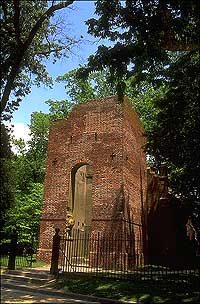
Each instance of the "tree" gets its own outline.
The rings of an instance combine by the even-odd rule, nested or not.
[[[183,199],[191,209],[195,216],[196,223],[200,230],[200,161],[199,157],[200,145],[200,116],[199,93],[200,81],[199,77],[200,61],[200,55],[191,52],[186,55],[181,57],[169,68],[168,73],[169,80],[165,85],[165,93],[161,96],[153,96],[152,102],[157,112],[153,122],[155,122],[147,132],[148,142],[147,147],[147,151],[155,157],[155,163],[159,165],[160,163],[165,162],[168,166],[170,170],[171,185],[173,192]]]
[[[90,19],[87,21],[89,33],[99,38],[107,38],[117,43],[112,47],[100,46],[95,55],[90,56],[88,60],[88,65],[84,68],[80,69],[79,73],[82,77],[86,76],[92,71],[97,70],[101,70],[106,67],[109,67],[113,77],[117,82],[118,95],[121,98],[125,88],[124,78],[134,74],[134,83],[139,82],[147,77],[158,80],[158,76],[162,75],[163,67],[170,63],[170,52],[199,50],[199,28],[200,24],[199,11],[199,0],[187,1],[164,1],[160,0],[142,1],[124,1],[116,0],[111,3],[105,0],[98,0],[96,3],[96,14],[100,17],[97,19]]]
[[[67,55],[67,53],[76,41],[68,36],[64,36],[61,25],[56,22],[50,22],[50,18],[54,16],[55,12],[70,6],[75,0],[59,1],[42,1],[38,0],[34,1],[26,0],[7,0],[9,1],[0,0],[1,24],[1,45],[2,49],[1,68],[1,88],[2,88],[0,113],[4,113],[4,119],[9,118],[12,113],[18,106],[23,96],[30,92],[31,84],[34,83],[38,85],[42,82],[51,86],[52,81],[47,72],[44,62],[44,60],[53,57],[55,60],[63,55]],[[35,78],[30,78],[32,74]],[[59,26],[60,30],[58,31]]]
[[[74,105],[74,103],[67,100],[62,100],[56,101],[52,100],[48,100],[45,102],[49,107],[49,118],[51,122],[57,119],[60,119],[68,117],[68,116],[72,110]]]
[[[1,229],[8,234],[13,228],[17,228],[20,242],[33,242],[34,248],[35,249],[37,245],[41,211],[42,211],[43,189],[47,151],[49,130],[52,122],[55,118],[60,118],[69,114],[71,103],[65,101],[57,102],[48,100],[47,103],[50,107],[50,113],[48,114],[40,112],[33,112],[31,116],[31,121],[29,126],[30,132],[30,139],[27,143],[22,139],[17,140],[13,137],[11,141],[18,153],[13,155],[10,151],[7,133],[1,133],[4,135],[6,144],[2,145],[2,156],[1,160],[4,160],[5,155],[9,155],[8,152],[11,153],[11,156],[6,164],[5,171],[3,166],[1,167],[3,174],[4,172],[2,183],[3,181],[2,194],[2,202],[4,207],[1,210],[4,221],[1,221]],[[12,194],[12,205],[8,199],[8,196]],[[5,160],[2,164],[5,165]]]
[[[97,100],[109,96],[117,94],[116,86],[110,81],[111,75],[108,69],[106,69],[89,74],[88,78],[80,78],[77,76],[79,69],[75,69],[57,78],[58,81],[65,83],[66,94],[70,97],[72,101],[70,111],[74,104],[86,102],[90,100]],[[155,107],[152,101],[155,97],[160,98],[162,97],[165,91],[165,87],[163,85],[158,88],[154,88],[150,81],[143,81],[135,86],[132,85],[133,77],[131,77],[125,81],[126,86],[125,91],[125,95],[129,97],[129,100],[132,104],[135,109],[138,113],[144,125],[146,132],[152,128],[152,126],[155,122],[155,116],[158,111]],[[63,101],[59,102],[55,102],[55,104],[60,110],[63,105]]]
[[[51,123],[50,119],[49,114],[44,113],[40,112],[33,112],[31,116],[31,122],[29,126],[30,130],[30,134],[31,138],[28,142],[28,150],[26,154],[26,158],[29,163],[31,167],[32,177],[32,182],[37,183],[35,182],[43,183],[45,174],[46,160],[47,156],[48,138],[50,125]]]
[[[31,139],[27,143],[22,139],[17,140],[12,137],[12,143],[15,147],[18,153],[11,156],[13,157],[9,160],[12,165],[12,177],[14,181],[13,201],[12,205],[7,205],[4,211],[4,216],[5,220],[2,227],[7,236],[15,228],[17,228],[19,238],[19,242],[28,243],[36,248],[38,239],[40,218],[42,208],[43,192],[43,187],[45,171],[45,164],[47,155],[48,133],[49,133],[50,121],[49,115],[41,112],[34,112],[31,117],[30,130]]]
[[[72,103],[76,104],[79,103],[86,102],[90,100],[96,99],[100,99],[106,96],[108,96],[116,94],[116,90],[114,86],[111,84],[109,80],[111,76],[108,69],[105,69],[101,71],[94,72],[89,75],[87,79],[78,78],[77,75],[78,69],[75,69],[68,72],[62,76],[59,76],[57,79],[58,82],[64,82],[67,95],[70,97]]]
[[[19,238],[18,241],[22,243],[29,243],[35,249],[37,248],[39,233],[39,227],[42,208],[43,192],[43,184],[39,183],[30,183],[26,192],[23,192],[19,189],[17,190],[15,198],[15,205],[11,208],[7,210],[6,219],[6,225],[4,229],[7,233],[7,235],[12,232],[13,228],[16,228],[18,233]]]
[[[1,202],[0,223],[0,230],[1,232],[5,223],[5,214],[7,209],[11,207],[14,203],[15,183],[15,181],[13,175],[14,172],[12,162],[11,163],[12,154],[10,145],[9,132],[8,128],[2,123],[1,124],[0,128],[1,126],[0,132],[1,130],[1,134],[0,147],[1,145],[0,154],[0,174],[1,178],[0,197]]]
[[[15,169],[15,178],[18,191],[27,192],[31,183],[39,183],[43,184],[45,175],[45,170],[46,164],[48,143],[48,139],[50,127],[54,119],[66,117],[69,112],[70,103],[66,101],[62,101],[58,102],[49,100],[47,103],[50,107],[50,113],[33,112],[31,116],[31,121],[29,126],[30,132],[30,139],[26,142],[22,139],[16,140],[14,137],[11,141],[18,153],[13,156],[13,165]]]

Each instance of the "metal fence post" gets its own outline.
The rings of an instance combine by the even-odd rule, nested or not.
[[[16,229],[14,229],[11,235],[10,250],[9,254],[8,267],[9,270],[15,270],[15,264],[17,249],[17,243],[18,235]]]
[[[54,275],[58,273],[58,267],[59,257],[60,241],[61,238],[59,234],[60,229],[58,228],[56,228],[55,231],[55,235],[53,237],[52,255],[51,260],[51,264],[50,273]]]

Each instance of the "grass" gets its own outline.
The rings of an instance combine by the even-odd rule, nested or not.
[[[155,276],[151,279],[145,280],[141,277],[132,277],[132,280],[127,281],[118,279],[95,277],[82,277],[68,273],[70,274],[63,275],[65,274],[60,275],[56,283],[53,287],[67,291],[88,295],[93,295],[99,297],[109,298],[119,300],[131,302],[152,303],[166,303],[170,304],[183,303],[188,304],[196,303],[194,304],[200,303],[200,294],[198,276],[196,277],[190,274],[183,274],[178,276],[174,273],[167,277],[163,276],[162,278]],[[35,256],[34,257],[34,261],[31,267],[39,267],[46,266],[46,263],[36,261]],[[0,259],[1,266],[7,267],[8,262],[8,258],[5,257]],[[20,257],[16,257],[16,268],[22,268],[21,264]]]
[[[145,282],[140,280],[126,281],[117,279],[95,278],[97,277],[89,278],[80,278],[71,276],[71,277],[61,276],[56,284],[56,288],[61,288],[67,291],[88,295],[94,295],[98,297],[111,298],[113,299],[131,302],[154,303],[192,303],[200,303],[200,293],[197,286],[191,284],[189,276],[188,281],[170,284],[166,281],[160,281],[159,283],[155,281],[151,281]]]
[[[37,262],[36,257],[37,256],[33,255],[32,260],[32,265],[31,262],[31,257],[29,256],[16,256],[15,265],[17,270],[19,268],[29,267],[31,266],[32,268],[41,267],[48,265],[49,264],[43,263],[45,262],[38,261]],[[3,267],[7,268],[8,264],[8,256],[3,256],[1,257],[0,258],[0,266]]]

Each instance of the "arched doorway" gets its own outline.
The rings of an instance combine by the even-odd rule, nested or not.
[[[93,173],[92,166],[88,164],[82,163],[72,168],[71,172],[70,185],[70,193],[69,204],[68,206],[72,213],[73,217],[75,221],[74,228],[78,228],[85,232],[90,230],[92,215],[92,181]]]

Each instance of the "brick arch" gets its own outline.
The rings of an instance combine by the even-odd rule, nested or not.
[[[73,166],[70,173],[69,188],[69,194],[68,209],[72,214],[74,218],[75,222],[75,227],[80,227],[83,229],[87,229],[91,226],[92,212],[92,184],[93,170],[93,166],[87,162],[80,162]]]

